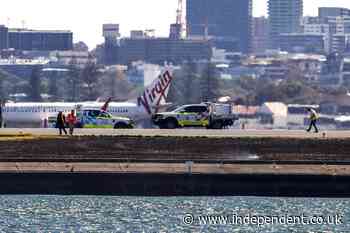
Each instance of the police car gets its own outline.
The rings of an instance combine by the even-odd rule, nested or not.
[[[152,118],[153,123],[158,126],[162,129],[173,129],[183,127],[205,127],[211,129],[221,129],[225,127],[233,125],[238,118],[235,114],[232,113],[232,108],[230,104],[203,103],[199,104],[185,105],[180,107],[172,111],[155,114]]]
[[[133,128],[133,122],[131,119],[124,117],[117,117],[105,111],[100,110],[96,109],[84,109],[80,111],[77,111],[77,127],[84,128],[107,128],[122,129],[126,129]]]

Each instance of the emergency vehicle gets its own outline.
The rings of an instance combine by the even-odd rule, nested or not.
[[[233,125],[236,120],[238,120],[237,115],[232,113],[232,106],[229,104],[207,103],[200,104],[184,105],[172,111],[160,113],[153,115],[152,120],[154,124],[158,126],[162,129],[172,129],[184,127],[205,127],[209,129],[221,129]]]
[[[99,109],[84,109],[80,111],[78,109],[77,114],[77,121],[76,126],[80,128],[105,128],[124,129],[128,129],[133,128],[133,121],[130,119],[126,117],[120,117],[114,116],[110,113]]]
[[[134,127],[134,123],[131,119],[124,117],[120,117],[114,116],[110,113],[99,109],[81,109],[83,110],[78,109],[76,113],[77,117],[76,127],[79,128],[103,128],[126,129],[130,129]],[[50,117],[48,121],[48,127],[53,128],[57,127],[56,126],[56,117]]]

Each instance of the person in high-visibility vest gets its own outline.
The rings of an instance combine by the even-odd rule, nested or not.
[[[77,121],[77,117],[75,115],[75,111],[73,110],[72,109],[70,114],[68,114],[67,119],[69,127],[69,132],[72,137],[74,131],[74,127]]]
[[[309,115],[310,122],[309,129],[308,127],[307,132],[310,132],[312,128],[313,126],[315,130],[315,133],[318,133],[318,129],[316,125],[316,123],[318,119],[319,118],[317,113],[314,109],[310,108],[307,108],[308,113],[309,111],[310,117]]]

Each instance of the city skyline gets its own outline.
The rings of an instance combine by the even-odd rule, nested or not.
[[[74,34],[74,42],[83,41],[89,45],[90,49],[94,48],[98,44],[103,42],[102,31],[102,24],[107,23],[119,23],[121,30],[122,36],[128,36],[130,30],[156,29],[156,36],[168,36],[170,24],[175,22],[176,16],[177,0],[151,0],[146,2],[142,2],[135,0],[126,1],[122,4],[113,2],[109,0],[105,0],[105,4],[101,4],[96,1],[92,1],[82,4],[82,1],[72,1],[64,0],[54,3],[42,0],[36,0],[34,5],[32,1],[13,0],[4,2],[0,10],[0,24],[4,24],[10,27],[23,27],[35,29],[64,29],[71,30]],[[350,8],[350,3],[343,0],[317,0],[317,6],[314,0],[304,0],[304,15],[317,15],[317,8],[326,6],[331,7],[341,7]],[[254,16],[261,16],[267,14],[267,0],[254,0],[253,11]],[[27,9],[33,9],[31,12]]]

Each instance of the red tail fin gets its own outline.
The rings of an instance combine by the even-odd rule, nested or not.
[[[165,72],[156,79],[154,80],[150,86],[146,87],[143,93],[137,100],[138,106],[143,106],[147,113],[151,115],[157,112],[162,101],[163,100],[164,102],[168,94],[171,83],[173,79],[173,78],[170,72],[166,70]]]
[[[111,103],[112,98],[111,97],[109,98],[108,99],[101,108],[101,111],[107,111],[110,101]]]

